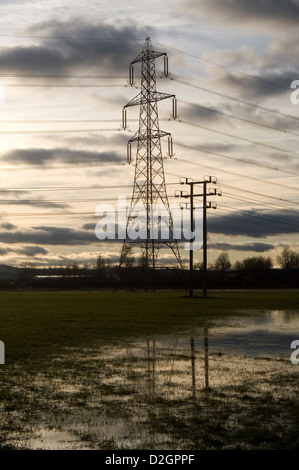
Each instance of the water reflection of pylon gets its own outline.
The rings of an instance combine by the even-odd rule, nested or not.
[[[155,371],[156,351],[155,339],[149,340],[151,339],[147,339],[147,344],[148,366],[148,391],[149,395],[155,395]]]
[[[208,342],[208,328],[204,328],[204,388],[207,389],[209,388],[209,360],[208,353],[209,355]],[[196,379],[195,356],[195,347],[194,334],[191,334],[190,340],[191,358],[191,366],[192,388],[192,397],[196,399]]]
[[[209,360],[208,356],[209,352],[208,347],[208,328],[204,328],[204,353],[205,371],[205,388],[207,389],[209,386]]]
[[[194,335],[192,334],[190,339],[191,353],[191,363],[192,381],[192,395],[194,399],[196,396],[196,385],[195,366],[195,354],[194,339]]]

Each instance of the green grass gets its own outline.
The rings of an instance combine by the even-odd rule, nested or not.
[[[211,292],[206,300],[198,292],[198,298],[189,299],[186,291],[132,292],[85,291],[22,291],[0,292],[0,338],[6,345],[6,364],[18,361],[23,362],[37,360],[58,352],[64,347],[88,346],[99,340],[106,344],[130,338],[177,332],[197,327],[208,326],[216,319],[237,314],[245,310],[265,310],[298,309],[299,301],[299,290],[258,290],[254,291],[225,291]]]

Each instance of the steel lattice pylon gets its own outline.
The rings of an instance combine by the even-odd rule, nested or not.
[[[160,138],[170,134],[159,129],[158,107],[157,102],[175,96],[169,94],[157,92],[156,87],[155,59],[162,56],[166,57],[166,53],[154,51],[150,39],[147,37],[143,50],[131,63],[131,71],[133,64],[141,62],[141,92],[124,107],[125,109],[131,106],[140,106],[139,125],[139,130],[129,141],[129,146],[132,142],[137,141],[137,150],[133,192],[127,219],[126,236],[123,245],[120,258],[120,266],[124,265],[127,257],[135,246],[140,247],[145,267],[155,269],[159,250],[163,247],[167,247],[171,249],[181,267],[181,260],[177,241],[173,235],[173,218],[169,206],[166,187]],[[150,210],[157,204],[162,205],[167,216],[170,237],[166,240],[153,238],[153,221]],[[134,240],[130,239],[128,235],[130,227],[138,223],[143,224],[147,235],[144,239]],[[136,208],[139,204],[145,208],[143,220],[136,218]],[[156,220],[156,225],[160,224]]]

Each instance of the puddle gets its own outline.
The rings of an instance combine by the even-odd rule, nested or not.
[[[52,359],[47,368],[39,370],[21,370],[16,367],[2,380],[0,425],[2,446],[18,448],[51,450],[104,449],[112,450],[123,449],[290,449],[299,447],[297,427],[299,418],[298,401],[299,367],[290,362],[290,343],[299,337],[299,311],[262,311],[257,315],[244,316],[220,322],[213,328],[202,328],[177,336],[165,336],[142,338],[138,341],[111,347],[98,344],[83,350],[72,349]]]
[[[223,322],[221,325],[210,330],[209,339],[210,348],[214,351],[218,349],[240,355],[255,357],[274,355],[286,358],[291,355],[290,344],[295,339],[299,339],[299,312],[295,311],[264,311],[258,316],[247,316]]]
[[[89,448],[84,446],[81,440],[73,434],[67,431],[51,430],[42,429],[36,433],[36,436],[30,439],[30,450],[37,450],[42,448],[44,450],[67,450],[71,448],[73,450],[88,450]]]

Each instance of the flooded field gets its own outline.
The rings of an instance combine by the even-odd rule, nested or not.
[[[299,365],[291,364],[291,341],[299,338],[299,311],[280,311],[255,312],[228,320],[218,321],[214,327],[197,329],[170,336],[143,337],[138,340],[121,342],[112,346],[98,342],[86,348],[68,348],[49,358],[41,358],[38,364],[26,363],[10,365],[0,368],[0,447],[10,449],[151,449],[184,449],[298,449],[299,398]]]

